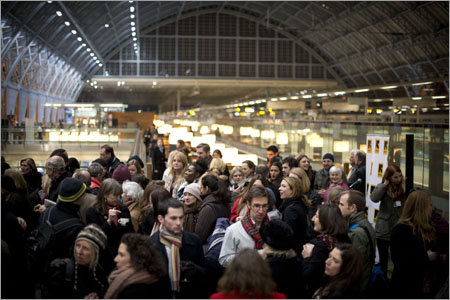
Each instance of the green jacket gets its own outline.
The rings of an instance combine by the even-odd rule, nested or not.
[[[364,261],[364,269],[362,278],[361,283],[361,288],[362,292],[365,292],[368,284],[369,278],[375,262],[375,257],[376,241],[375,232],[372,225],[369,222],[365,216],[364,211],[360,211],[350,218],[349,223],[349,231],[348,235],[351,240],[353,245],[360,251],[363,257]],[[352,229],[355,224],[358,224],[358,226]],[[366,229],[369,234],[371,236],[367,236]],[[370,243],[372,244],[372,249],[370,244]]]
[[[371,200],[376,203],[380,202],[379,210],[375,227],[376,237],[378,239],[390,241],[390,234],[392,229],[399,219],[401,215],[403,207],[403,200],[402,202],[402,206],[398,207],[394,207],[394,202],[398,199],[393,199],[388,196],[386,192],[388,185],[381,183],[376,186],[376,187],[372,193]]]

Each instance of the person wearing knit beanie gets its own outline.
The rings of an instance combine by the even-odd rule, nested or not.
[[[103,250],[106,248],[107,242],[107,236],[100,227],[96,224],[93,223],[88,225],[81,230],[77,236],[75,243],[74,253],[77,263],[84,264],[88,263],[88,265],[91,270],[94,269],[98,262],[99,252],[100,249]],[[91,248],[90,255],[90,260],[84,261],[83,252],[81,249],[82,248],[79,242],[81,240],[85,241],[89,243]]]
[[[328,159],[330,159],[334,164],[334,158],[333,154],[329,153],[327,153],[323,156],[323,160]]]
[[[132,178],[127,166],[124,164],[120,164],[114,171],[112,177],[112,178],[116,180],[121,184],[125,181],[127,180],[131,181]]]
[[[184,213],[183,230],[190,232],[195,232],[195,228],[198,218],[200,207],[202,205],[201,194],[201,186],[197,183],[191,183],[185,187],[184,192],[184,196],[183,200],[184,204]]]
[[[77,179],[71,177],[67,177],[61,182],[60,189],[58,196],[58,200],[65,203],[73,203],[79,199],[84,195],[86,190],[86,186],[84,183]]]

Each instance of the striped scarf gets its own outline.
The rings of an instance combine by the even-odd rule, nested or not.
[[[160,242],[171,249],[171,258],[170,256],[172,270],[171,274],[171,278],[173,289],[173,291],[180,291],[180,251],[179,251],[182,246],[182,235],[178,236],[174,236],[164,232],[160,231],[159,234]]]
[[[246,213],[244,217],[241,220],[242,225],[245,230],[253,239],[255,243],[254,248],[257,249],[262,249],[264,244],[264,243],[257,227],[253,222],[250,217],[250,208],[249,208]],[[262,225],[266,225],[269,221],[267,214],[266,214],[263,221]]]

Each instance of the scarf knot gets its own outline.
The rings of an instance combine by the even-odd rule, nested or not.
[[[241,220],[242,225],[245,230],[253,239],[255,243],[254,246],[255,249],[262,249],[264,244],[258,228],[255,223],[251,220],[250,213],[250,208],[248,208],[246,213],[244,217]],[[266,225],[269,221],[267,214],[265,214],[262,225]]]

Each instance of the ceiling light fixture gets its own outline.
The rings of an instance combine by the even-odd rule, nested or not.
[[[130,12],[133,13],[135,9],[134,6],[131,6],[130,8]]]
[[[327,96],[327,93],[321,93],[316,95],[319,97],[323,97]]]
[[[75,30],[70,31],[73,33],[71,34],[75,34],[74,35],[78,32]]]
[[[104,65],[100,63],[99,66],[100,67],[102,67]],[[110,74],[106,73],[107,76]]]
[[[62,12],[60,11],[56,11],[56,15],[59,17],[63,16],[62,15]]]
[[[432,99],[442,99],[446,98],[446,96],[432,96]]]
[[[134,31],[137,29],[135,27],[131,27],[131,30]]]
[[[427,82],[423,82],[417,83],[412,84],[412,86],[424,85],[434,83],[430,81]]]
[[[86,51],[89,52],[92,50],[89,48],[87,48]]]
[[[91,56],[93,57],[95,54],[91,52],[90,55]]]
[[[289,98],[285,97],[280,97],[279,99],[282,101],[285,101]]]
[[[423,98],[421,97],[412,97],[412,100],[420,100]]]
[[[290,99],[296,100],[300,98],[297,96],[292,96],[291,95]]]
[[[84,43],[82,43],[82,47],[86,47],[86,44]]]
[[[137,38],[135,37],[134,36],[133,41],[137,41]]]
[[[70,26],[70,22],[66,21],[64,24],[67,26]]]
[[[109,24],[105,24],[104,27],[107,28],[109,27]]]
[[[131,26],[135,26],[135,22],[133,20],[131,23]]]
[[[132,32],[132,35],[133,37],[136,36],[136,32]]]
[[[380,88],[385,90],[386,89],[391,89],[399,87],[397,86],[384,86],[386,87],[382,87]]]
[[[79,37],[76,39],[81,42],[83,40],[81,39],[83,38]]]
[[[303,95],[302,98],[307,99],[312,98],[312,95]]]
[[[344,95],[347,93],[343,91],[337,91],[339,92],[334,92],[335,95]]]
[[[356,90],[353,92],[358,93],[363,92],[367,92],[370,90],[368,89],[360,89]]]
[[[134,13],[133,15],[132,13],[130,16],[131,19],[134,19],[135,17]]]

